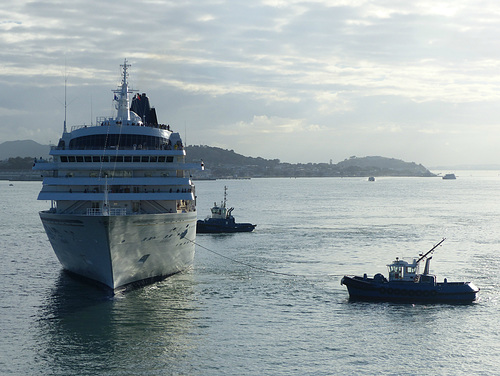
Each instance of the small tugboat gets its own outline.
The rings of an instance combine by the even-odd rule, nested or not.
[[[249,223],[236,223],[234,218],[231,214],[234,208],[227,209],[226,204],[227,188],[225,185],[224,190],[224,200],[219,207],[215,202],[211,210],[212,216],[205,219],[197,221],[197,233],[224,233],[245,232],[249,232],[253,231],[256,225]]]
[[[456,179],[456,175],[452,173],[448,173],[450,174],[446,174],[441,178],[444,180],[452,180]]]
[[[429,274],[430,261],[432,257],[428,257],[436,248],[444,242],[444,238],[426,253],[417,258],[413,259],[412,263],[398,259],[388,265],[389,281],[380,272],[369,279],[366,274],[362,276],[344,276],[341,281],[341,285],[346,285],[351,300],[400,302],[415,303],[471,303],[476,300],[479,289],[472,282],[448,282],[446,278],[443,282],[436,282],[436,276]],[[419,275],[419,263],[426,259],[424,272]]]

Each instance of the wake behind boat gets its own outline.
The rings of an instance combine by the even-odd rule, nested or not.
[[[226,203],[227,188],[225,185],[224,190],[224,200],[219,207],[216,202],[211,209],[212,216],[205,219],[197,221],[197,233],[224,233],[247,232],[253,231],[256,226],[250,223],[236,223],[235,219],[232,215],[233,207],[227,210]]]
[[[410,263],[397,258],[393,263],[388,265],[389,281],[380,273],[369,279],[366,274],[362,277],[345,275],[341,280],[341,284],[347,287],[350,298],[354,300],[431,303],[470,303],[476,300],[479,289],[472,282],[448,282],[446,278],[443,282],[436,282],[436,276],[429,274],[430,263],[431,257],[427,257],[446,239],[442,240],[426,253],[415,259]],[[425,260],[424,272],[419,275],[419,264]]]
[[[112,289],[131,284],[150,282],[180,272],[191,265],[194,257],[196,229],[196,215],[195,188],[189,176],[188,170],[202,170],[202,165],[185,163],[185,150],[179,133],[170,130],[170,126],[158,123],[155,109],[151,107],[146,94],[136,94],[130,106],[127,77],[129,65],[125,59],[121,86],[114,91],[117,113],[114,118],[98,118],[96,125],[75,126],[68,133],[65,119],[63,134],[57,146],[50,149],[51,160],[37,159],[32,169],[43,172],[43,187],[37,199],[51,201],[51,209],[40,212],[40,217],[50,242],[60,262],[66,270],[98,282]]]

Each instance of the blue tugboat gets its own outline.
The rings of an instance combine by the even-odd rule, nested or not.
[[[340,284],[346,286],[351,300],[400,302],[415,303],[471,303],[476,300],[479,289],[472,282],[448,282],[446,278],[443,282],[436,282],[436,276],[429,274],[430,261],[432,257],[428,257],[446,239],[443,239],[426,253],[418,258],[413,259],[412,263],[398,259],[388,265],[389,281],[380,272],[369,279],[366,274],[362,276],[344,276]],[[425,260],[424,272],[419,275],[419,264]]]
[[[205,219],[197,221],[197,233],[224,233],[247,232],[253,231],[256,225],[249,223],[236,223],[235,219],[232,215],[233,207],[229,209],[226,208],[226,202],[227,188],[225,185],[224,190],[224,200],[219,207],[215,202],[211,210],[212,216]]]

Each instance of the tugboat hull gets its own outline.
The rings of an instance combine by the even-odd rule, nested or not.
[[[257,226],[249,223],[234,223],[234,221],[222,220],[206,219],[208,220],[198,220],[196,233],[227,233],[246,232],[250,232]]]
[[[344,276],[340,282],[347,287],[350,299],[354,300],[371,301],[403,302],[410,303],[444,303],[465,304],[474,302],[477,298],[479,290],[472,282],[447,282],[431,283],[423,282],[419,283],[404,281],[390,281],[380,278],[369,278],[357,276]]]

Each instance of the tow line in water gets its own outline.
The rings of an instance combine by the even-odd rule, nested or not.
[[[278,272],[263,268],[244,262],[231,258],[220,253],[210,249],[192,240],[185,238],[187,240],[191,242],[197,246],[220,257],[227,259],[235,263],[237,263],[248,267],[254,269],[262,271],[268,273],[277,275],[281,275],[293,277],[301,277],[305,278],[305,276],[300,275],[281,272]]]

